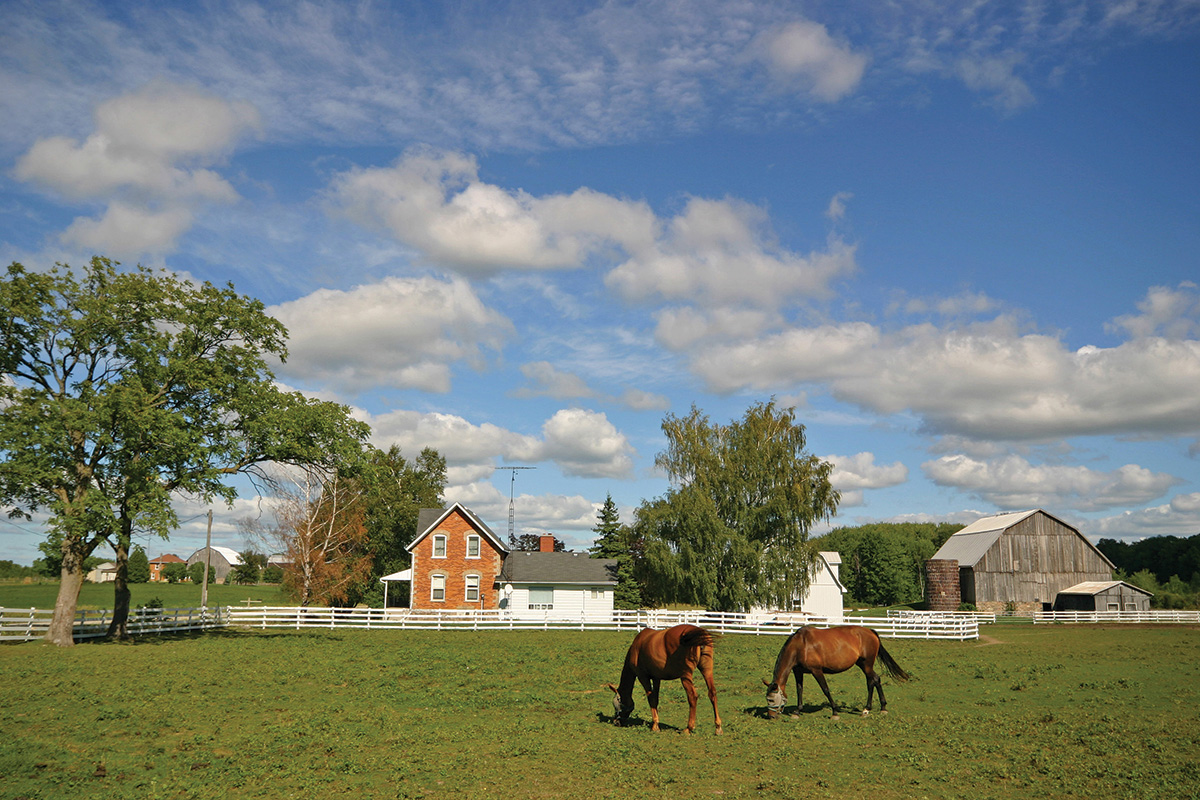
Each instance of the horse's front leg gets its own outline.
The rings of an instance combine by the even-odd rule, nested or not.
[[[694,686],[693,680],[691,675],[685,675],[681,677],[681,682],[686,694],[689,706],[689,715],[686,730],[687,734],[691,734],[695,731],[697,711],[698,694]]]
[[[797,719],[801,715],[803,708],[803,690],[804,670],[798,666],[793,669],[793,674],[795,679],[796,689],[796,711],[794,715]]]
[[[651,710],[652,724],[652,731],[659,732],[659,720],[658,705],[660,689],[660,680],[656,678],[650,680],[650,685],[647,689],[647,696],[648,704]]]
[[[881,706],[884,702],[881,685],[878,677],[871,667],[867,665],[860,665],[866,679],[867,691],[866,705],[861,715],[865,717],[869,715],[872,708],[873,694],[877,686],[879,687]]]
[[[838,710],[827,684],[823,671],[814,668],[811,673],[817,681],[831,705],[832,713],[832,719],[835,721],[839,720]]]

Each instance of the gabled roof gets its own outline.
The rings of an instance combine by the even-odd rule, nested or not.
[[[458,511],[470,524],[490,541],[494,548],[502,553],[506,553],[510,550],[497,535],[478,517],[471,511],[459,503],[455,503],[446,509],[420,509],[418,513],[418,534],[406,548],[407,552],[414,552],[416,547],[425,537],[439,526],[451,513]]]
[[[838,575],[832,568],[833,564],[841,565],[840,553],[832,551],[820,551],[817,556],[825,562],[825,568],[827,573],[832,578],[835,585],[842,594],[846,594],[848,591]]]
[[[1113,567],[1111,561],[1093,544],[1074,527],[1040,509],[1006,513],[981,518],[952,535],[931,558],[939,560],[956,560],[961,567],[971,567],[978,563],[1005,531],[1033,515],[1040,513],[1072,531],[1108,564]]]
[[[1154,594],[1150,592],[1125,581],[1113,580],[1111,581],[1090,581],[1082,582],[1066,589],[1060,590],[1058,594],[1094,596],[1107,591],[1117,586],[1123,585],[1128,588],[1152,597]]]
[[[586,553],[515,551],[506,556],[499,578],[500,582],[527,584],[537,583],[558,584],[616,585],[617,559],[590,558]]]
[[[159,563],[184,563],[184,560],[174,554],[164,554],[149,561],[152,564]]]

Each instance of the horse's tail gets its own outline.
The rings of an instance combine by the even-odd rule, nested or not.
[[[878,656],[884,667],[886,672],[890,677],[898,682],[905,682],[911,679],[912,676],[903,670],[883,645],[882,641],[873,630],[879,642],[878,649]]]
[[[720,637],[703,628],[696,627],[682,634],[679,641],[682,647],[691,647],[714,646]]]

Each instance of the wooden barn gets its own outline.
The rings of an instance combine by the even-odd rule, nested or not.
[[[1076,529],[1044,511],[1037,509],[982,518],[951,536],[927,564],[930,609],[951,609],[961,602],[972,603],[980,611],[1003,613],[1007,608],[1022,613],[1051,609],[1059,592],[1085,582],[1111,580],[1115,566]],[[954,571],[949,562],[956,562],[958,579],[957,598],[944,580],[934,578]]]
[[[1054,601],[1054,611],[1139,612],[1149,611],[1152,593],[1123,581],[1110,580],[1106,581],[1091,581],[1080,583],[1059,592]]]

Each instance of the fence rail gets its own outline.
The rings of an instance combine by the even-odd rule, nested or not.
[[[915,638],[965,640],[978,639],[978,620],[962,615],[915,615],[907,617],[847,617],[835,620],[802,614],[746,614],[700,611],[643,610],[581,615],[571,618],[563,616],[516,614],[501,610],[427,611],[416,610],[275,607],[229,608],[229,625],[257,628],[348,628],[414,630],[581,630],[634,631],[647,627],[662,628],[684,623],[698,624],[722,634],[789,635],[802,625],[830,626],[844,624],[869,626],[886,638]]]
[[[228,609],[215,608],[144,609],[130,610],[127,631],[132,634],[158,634],[226,627],[228,623]],[[36,640],[46,635],[53,615],[53,610],[32,608],[26,609],[0,608],[0,642],[16,642]],[[93,639],[105,636],[112,617],[111,610],[81,610],[76,613],[73,635],[75,640]]]
[[[926,611],[902,609],[887,609],[887,617],[901,617],[901,618],[926,616],[973,619],[980,624],[992,624],[996,622],[996,613],[961,611],[946,612],[938,611]]]
[[[1200,610],[1155,610],[1151,611],[1109,611],[1099,612],[1077,611],[1056,611],[1035,613],[1033,618],[1034,624],[1069,623],[1180,623],[1200,624]]]

